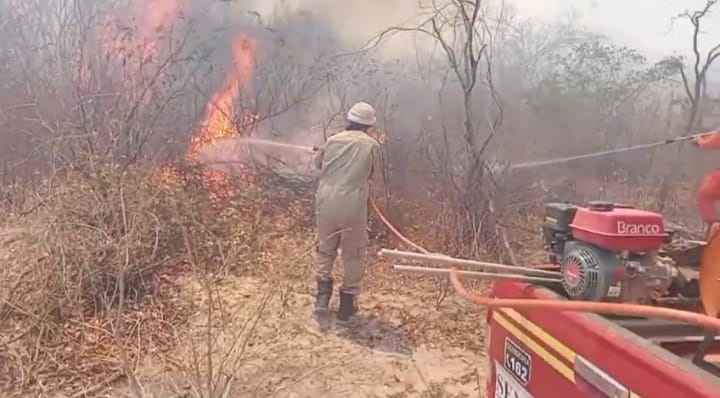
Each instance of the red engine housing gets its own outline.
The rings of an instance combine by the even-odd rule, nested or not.
[[[660,249],[668,235],[665,229],[663,216],[657,213],[628,207],[610,206],[612,207],[599,209],[594,208],[578,207],[570,226],[574,239],[587,242],[608,250],[618,252],[624,250],[635,252],[648,252]]]

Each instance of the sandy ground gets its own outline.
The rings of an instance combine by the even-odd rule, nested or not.
[[[254,267],[214,276],[210,296],[201,281],[208,276],[184,271],[171,281],[173,294],[165,290],[164,299],[183,303],[174,308],[187,308],[187,321],[174,327],[174,344],[168,344],[166,349],[144,345],[139,340],[131,350],[143,353],[133,365],[146,397],[289,397],[421,397],[425,398],[484,397],[486,359],[484,355],[485,316],[483,310],[450,293],[438,306],[439,280],[397,273],[374,256],[370,256],[364,294],[359,298],[360,312],[351,323],[342,324],[332,316],[319,320],[312,312],[315,290],[310,257],[306,256],[298,260],[297,250],[308,242],[282,242],[278,239],[267,253],[268,258],[259,258]],[[132,397],[126,378],[117,378],[111,388],[88,395],[98,397]],[[227,394],[206,395],[208,378],[217,391],[227,387]],[[336,308],[338,299],[336,293],[331,304]],[[108,363],[116,363],[117,358],[109,358]]]
[[[484,397],[486,359],[482,353],[484,328],[481,311],[453,296],[446,298],[439,311],[434,308],[436,294],[422,289],[382,286],[387,277],[374,272],[361,305],[361,313],[349,324],[338,323],[333,316],[321,320],[312,314],[313,286],[303,281],[284,284],[281,292],[272,292],[272,285],[256,277],[227,277],[218,288],[217,317],[224,324],[212,330],[212,340],[217,342],[212,367],[234,377],[228,397]],[[146,391],[157,397],[194,397],[193,389],[204,382],[206,376],[194,377],[208,367],[205,354],[208,343],[207,312],[200,311],[179,334],[180,350],[169,358],[150,358],[138,369]],[[200,286],[194,281],[187,280],[185,293],[195,297],[197,306],[207,308],[207,300],[202,298]],[[168,363],[198,365],[199,371],[187,370],[179,371],[179,366],[167,367]],[[104,396],[120,396],[128,394],[124,387]],[[216,376],[217,385],[226,385],[224,376]],[[248,332],[257,319],[253,332]]]

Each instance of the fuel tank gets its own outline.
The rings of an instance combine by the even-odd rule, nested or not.
[[[668,236],[665,228],[663,215],[653,212],[607,202],[592,202],[586,207],[578,207],[570,226],[573,238],[611,251],[618,252],[625,250],[632,252],[650,252],[659,250]]]

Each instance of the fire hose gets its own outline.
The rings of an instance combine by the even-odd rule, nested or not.
[[[588,301],[566,301],[547,299],[499,299],[470,292],[461,281],[461,273],[470,274],[459,269],[457,264],[448,269],[450,282],[457,293],[466,300],[472,303],[490,308],[540,309],[547,310],[581,312],[587,312],[653,318],[661,318],[683,322],[720,332],[720,319],[715,316],[680,310],[646,305],[625,303],[612,303]],[[714,285],[720,282],[720,234],[716,234],[708,244],[704,253],[700,272],[701,298],[706,314],[720,314],[720,286]],[[516,164],[509,167],[513,169],[540,166],[617,153],[648,148],[692,140],[712,133],[693,134],[651,143],[562,158]],[[382,223],[404,244],[425,255],[432,255],[429,251],[406,237],[388,220],[375,201],[371,198],[371,206]],[[311,147],[312,152],[318,151],[318,147]],[[710,255],[710,259],[705,259],[705,253]]]
[[[661,318],[683,322],[720,332],[720,319],[708,315],[675,309],[636,304],[622,303],[613,303],[586,301],[566,301],[547,299],[500,299],[482,295],[469,291],[464,285],[460,278],[461,271],[458,265],[449,267],[449,278],[454,289],[463,299],[478,305],[490,308],[536,309],[562,311],[585,312],[654,318]],[[377,216],[388,229],[404,244],[426,255],[431,255],[429,251],[406,237],[390,222],[373,199],[370,199],[371,205]],[[701,286],[701,298],[706,311],[711,310],[716,313],[717,307],[712,301],[718,301],[704,295]],[[716,234],[707,245],[720,255],[720,234]],[[718,274],[714,272],[711,279],[706,275],[703,279],[703,270],[701,266],[700,285],[716,282]],[[712,286],[715,290],[719,290],[717,286]],[[708,263],[703,257],[703,264]]]
[[[585,159],[604,156],[619,153],[652,148],[665,145],[693,140],[708,135],[715,133],[713,131],[708,133],[703,133],[686,136],[682,136],[655,142],[599,151],[585,154],[550,159],[537,161],[532,161],[513,164],[509,166],[509,169],[518,169],[536,167],[568,162],[575,160]]]

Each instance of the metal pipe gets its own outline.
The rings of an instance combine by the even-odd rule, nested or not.
[[[528,276],[527,275],[507,274],[485,272],[465,271],[458,271],[458,274],[466,278],[488,280],[512,280],[531,283],[561,283],[560,279]],[[394,264],[393,269],[400,271],[428,274],[441,274],[450,275],[450,268],[434,268],[430,267],[414,266]]]
[[[720,319],[706,315],[685,311],[634,304],[559,300],[554,298],[540,299],[531,298],[519,299],[502,299],[483,296],[469,292],[464,286],[460,280],[457,269],[453,267],[450,271],[450,281],[458,294],[466,300],[479,305],[491,308],[499,308],[506,307],[520,309],[591,312],[634,316],[639,317],[653,317],[669,319],[693,324],[720,332]],[[382,221],[400,240],[426,254],[430,255],[429,251],[411,241],[394,228],[377,206],[376,202],[371,199],[371,203],[378,216]]]
[[[560,279],[561,275],[559,272],[529,268],[527,267],[515,266],[455,258],[440,254],[425,254],[386,249],[381,249],[378,255],[399,259],[411,259],[437,263],[455,266],[459,265],[478,268],[485,270],[506,271],[527,275],[546,276]]]

